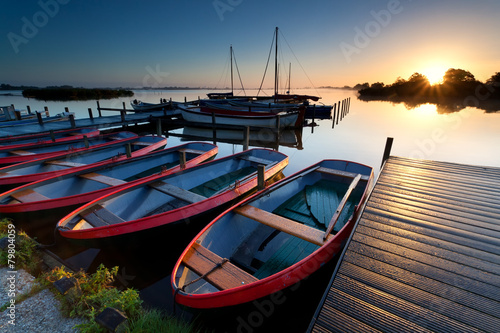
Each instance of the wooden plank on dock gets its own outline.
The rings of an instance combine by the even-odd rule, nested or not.
[[[380,175],[328,287],[309,328],[309,332],[349,331],[354,332],[376,331],[495,332],[500,326],[500,168],[478,166],[390,157],[387,161]]]

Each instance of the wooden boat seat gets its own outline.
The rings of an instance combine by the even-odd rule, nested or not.
[[[100,205],[96,204],[83,211],[80,215],[85,219],[85,221],[94,227],[108,226],[114,224],[125,222],[122,218]]]
[[[320,167],[316,169],[319,173],[320,172],[337,176],[339,176],[347,178],[355,178],[358,174],[359,173],[355,173],[337,170],[324,167]],[[368,181],[370,176],[366,175],[362,175],[360,179],[360,180],[364,181]]]
[[[18,201],[22,203],[27,202],[33,202],[46,200],[50,200],[51,199],[31,189],[28,188],[21,191],[15,192],[10,195],[13,198]]]
[[[73,162],[62,160],[50,160],[45,162],[46,164],[59,165],[57,166],[74,167],[85,166],[88,164],[76,163],[78,162]]]
[[[14,155],[25,156],[30,155],[34,155],[35,153],[27,151],[21,150],[11,150],[10,153]]]
[[[114,186],[124,184],[128,182],[115,178],[107,176],[91,172],[93,173],[88,173],[79,175],[79,177],[95,181],[106,184],[107,185]]]
[[[188,148],[183,148],[179,149],[180,152],[189,153],[198,154],[200,155],[205,153],[205,151],[201,150],[192,149]]]
[[[241,159],[253,162],[260,164],[267,165],[273,163],[273,161],[257,157],[249,155],[243,155],[239,158]]]
[[[239,214],[271,227],[307,241],[316,245],[322,246],[324,243],[323,237],[325,232],[303,224],[302,224],[290,219],[277,215],[249,205],[245,205],[234,209],[233,211]],[[333,236],[329,234],[327,240]]]
[[[132,145],[141,146],[149,146],[152,144],[148,142],[144,142],[138,141],[137,142],[133,142],[131,143]]]
[[[204,276],[204,279],[215,287],[220,290],[225,290],[241,286],[247,284],[255,282],[259,280],[252,275],[239,268],[230,262],[225,260],[216,254],[196,242],[189,249],[183,260],[183,264],[200,276]],[[216,268],[218,264],[222,264],[221,266]]]
[[[149,186],[161,192],[171,196],[177,199],[192,203],[198,202],[207,199],[206,197],[190,191],[178,187],[167,183],[162,181],[156,181],[156,182],[149,184]]]

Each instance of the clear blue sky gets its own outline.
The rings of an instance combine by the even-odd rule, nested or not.
[[[288,71],[288,63],[292,62],[292,87],[353,85],[360,82],[394,82],[398,76],[407,78],[416,71],[434,77],[449,68],[467,69],[483,82],[500,69],[500,0],[397,0],[347,1],[317,0],[300,1],[246,0],[147,0],[143,1],[93,0],[2,1],[0,72],[0,83],[47,86],[65,84],[90,87],[118,86],[137,87],[144,86],[223,86],[228,82],[223,73],[227,65],[229,46],[233,45],[244,87],[258,87],[262,78],[275,27],[280,27],[281,73]],[[270,72],[265,86],[273,86]]]

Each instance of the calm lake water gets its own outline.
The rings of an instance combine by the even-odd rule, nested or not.
[[[333,104],[346,98],[351,97],[349,114],[332,129],[332,120],[316,120],[317,127],[305,127],[299,131],[286,131],[281,138],[279,147],[274,142],[269,145],[289,156],[289,164],[282,173],[289,175],[323,159],[340,159],[356,161],[373,167],[378,175],[386,138],[393,137],[394,141],[391,154],[399,156],[486,166],[500,167],[500,112],[490,113],[470,107],[451,113],[442,113],[435,105],[427,104],[409,110],[402,104],[394,104],[387,102],[366,102],[358,100],[354,91],[334,89],[304,89],[293,92],[322,96],[321,103]],[[197,230],[192,230],[190,234],[180,235],[176,244],[147,244],[139,251],[128,253],[123,249],[100,250],[96,249],[79,249],[69,256],[64,255],[71,245],[59,243],[56,251],[74,266],[93,271],[102,262],[109,266],[120,265],[118,279],[124,286],[138,288],[147,305],[163,308],[172,314],[173,310],[170,282],[170,273],[180,253]],[[233,316],[232,326],[214,326],[216,331],[256,331],[259,327],[265,331],[278,322],[282,325],[285,320],[289,331],[305,331],[325,288],[334,266],[330,265],[296,292],[288,296],[286,304],[273,307],[272,311],[255,304]],[[51,115],[64,111],[65,106],[78,118],[87,118],[89,106],[97,116],[96,101],[56,102],[46,102],[23,98],[18,90],[13,96],[0,96],[0,106],[14,104],[17,109],[25,109],[28,104],[32,110],[41,110],[48,105]],[[208,91],[200,90],[137,91],[135,97],[101,101],[101,107],[121,108],[124,101],[130,109],[130,99],[136,98],[146,102],[156,103],[162,98],[179,101],[205,98]],[[169,133],[167,148],[187,141],[178,136],[184,133],[201,135],[203,133],[186,129],[177,129]],[[244,150],[241,143],[218,143],[220,158]],[[259,141],[272,138],[269,133],[261,132]],[[247,91],[250,96],[256,91]]]

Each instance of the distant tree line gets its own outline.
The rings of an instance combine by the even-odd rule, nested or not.
[[[111,99],[121,97],[130,97],[135,94],[130,90],[120,89],[98,89],[76,88],[69,86],[50,86],[52,87],[29,89],[25,89],[22,93],[24,97],[42,100],[66,101],[73,100],[88,100]]]
[[[377,82],[370,85],[368,83],[360,84],[355,86],[361,96],[374,96],[391,98],[419,97],[428,98],[430,102],[444,98],[464,98],[468,96],[486,96],[490,98],[500,99],[500,72],[495,73],[484,83],[476,80],[473,74],[466,70],[450,68],[446,71],[441,84],[431,85],[428,79],[425,75],[416,72],[410,76],[408,80],[399,77],[393,84],[387,85],[381,82]]]

